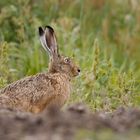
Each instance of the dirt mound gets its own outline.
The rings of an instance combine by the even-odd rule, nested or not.
[[[75,134],[78,129],[96,130],[96,131],[107,128],[113,130],[111,131],[120,132],[124,132],[129,130],[133,128],[139,128],[140,126],[140,110],[131,108],[127,109],[123,108],[119,108],[119,109],[112,113],[100,112],[93,113],[88,110],[84,105],[80,104],[77,104],[70,106],[66,109],[62,110],[61,111],[54,108],[50,109],[51,110],[46,110],[40,114],[36,115],[35,114],[25,113],[9,109],[0,109],[0,139],[3,140],[53,140],[57,139],[66,140],[72,140]]]

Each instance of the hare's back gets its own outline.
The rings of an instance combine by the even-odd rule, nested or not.
[[[39,112],[45,108],[45,107],[54,105],[57,106],[61,107],[65,102],[68,98],[70,94],[70,91],[71,87],[69,81],[65,75],[57,73],[53,74],[41,73],[34,76],[27,77],[11,84],[4,88],[0,91],[0,106],[6,106],[14,108],[18,108],[22,110],[24,110],[32,112]]]
[[[24,98],[32,99],[29,97],[35,96],[39,98],[39,96],[43,96],[41,95],[45,93],[44,92],[52,93],[48,91],[50,91],[54,89],[54,84],[58,83],[57,82],[57,80],[50,75],[46,73],[41,73],[33,76],[30,76],[15,82],[11,84],[0,90],[0,97],[2,94],[6,94],[4,95],[17,98],[21,98],[22,96],[22,100]],[[40,95],[35,95],[38,93],[40,93]]]

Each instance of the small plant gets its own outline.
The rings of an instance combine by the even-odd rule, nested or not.
[[[80,92],[79,89],[77,92],[79,92],[82,94],[76,93],[81,97],[80,99],[88,104],[92,109],[97,110],[104,109],[108,111],[114,110],[115,109],[120,106],[130,106],[134,105],[134,93],[136,92],[137,88],[135,84],[135,78],[133,73],[128,71],[129,72],[120,72],[119,69],[112,64],[113,58],[106,58],[103,51],[101,51],[101,47],[99,47],[99,43],[97,39],[96,38],[93,47],[94,48],[93,55],[94,56],[93,61],[93,65],[91,66],[91,70],[88,70],[82,74],[80,78],[81,78],[83,82],[77,87],[81,88]]]

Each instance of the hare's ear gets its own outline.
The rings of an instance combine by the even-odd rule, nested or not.
[[[54,58],[56,58],[58,55],[58,48],[55,34],[53,28],[49,27],[51,26],[46,26],[44,30],[42,27],[39,27],[39,31],[40,39],[42,45],[44,49],[48,51],[50,56]]]

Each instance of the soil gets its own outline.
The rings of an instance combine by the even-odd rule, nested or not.
[[[51,108],[39,114],[34,114],[22,112],[6,108],[1,108],[0,111],[0,140],[72,140],[74,137],[77,131],[83,129],[91,131],[99,131],[105,129],[109,129],[114,132],[117,133],[123,133],[135,128],[140,130],[140,110],[135,108],[123,108],[123,107],[118,109],[112,113],[108,113],[103,111],[99,112],[92,112],[84,105],[79,103],[70,106],[62,110],[58,110],[57,108]]]

